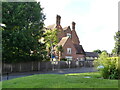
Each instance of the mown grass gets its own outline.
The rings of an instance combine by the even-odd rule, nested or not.
[[[2,84],[3,88],[118,88],[118,80],[114,80],[102,79],[100,74],[97,72],[93,73],[82,73],[66,74],[59,75],[55,74],[47,74],[35,75],[24,77],[13,79],[5,81],[4,80]],[[88,76],[92,78],[83,78],[85,77]]]

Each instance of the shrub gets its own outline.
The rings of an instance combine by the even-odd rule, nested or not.
[[[119,79],[119,73],[118,69],[119,71],[118,64],[118,60],[120,60],[120,57],[110,57],[106,54],[108,53],[103,52],[99,57],[98,59],[94,61],[94,62],[96,66],[102,66],[105,68],[99,68],[100,71],[103,77],[103,78],[108,79]]]
[[[67,59],[66,58],[62,58],[61,61],[67,61]]]

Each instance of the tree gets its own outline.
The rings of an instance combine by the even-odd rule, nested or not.
[[[56,46],[56,47],[58,54],[58,61],[62,60],[61,59],[62,53],[64,51],[62,45],[58,46]]]
[[[47,53],[48,57],[51,53],[51,58],[52,56],[53,50],[55,45],[58,43],[58,39],[57,36],[58,30],[56,29],[52,29],[54,30],[45,30],[45,34],[44,32],[45,37],[45,41],[46,47],[48,54]]]
[[[116,35],[114,37],[115,42],[115,46],[113,50],[112,49],[112,53],[118,56],[120,55],[120,31],[116,32]]]
[[[36,3],[38,2],[3,2],[2,5],[2,23],[6,25],[3,30],[2,33],[3,52],[3,60],[6,62],[17,62],[21,61],[36,60],[43,60],[45,56],[45,45],[37,40],[43,37],[43,32],[44,34],[43,28],[45,17],[46,16],[42,13],[42,9],[40,5],[40,2]]]
[[[107,50],[102,50],[101,53],[104,52],[106,52],[108,54]]]
[[[93,51],[94,52],[95,52],[99,54],[103,53],[102,52],[102,51],[98,49]]]

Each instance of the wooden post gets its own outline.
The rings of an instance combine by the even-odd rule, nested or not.
[[[40,69],[40,62],[38,62],[38,72]]]
[[[13,71],[12,67],[12,63],[11,66],[11,73]]]
[[[21,67],[22,69],[21,64],[20,62],[20,64],[20,71],[22,71]]]
[[[31,70],[33,71],[33,61],[32,64]]]

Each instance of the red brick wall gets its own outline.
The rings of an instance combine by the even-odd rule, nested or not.
[[[74,47],[70,38],[69,38],[63,47],[64,51],[62,55],[62,58],[65,58],[65,56],[72,56],[74,59],[76,55],[76,51]],[[67,54],[67,48],[71,48],[72,50],[71,54]]]
[[[71,39],[69,38],[63,47],[64,51],[62,54],[62,58],[65,58],[67,56],[72,56],[73,59],[81,58],[85,56],[81,54],[76,54],[76,50],[73,44]],[[71,54],[67,54],[67,48],[71,48],[72,51]]]
[[[79,46],[80,42],[75,30],[72,30],[72,40],[74,44],[78,44]]]

